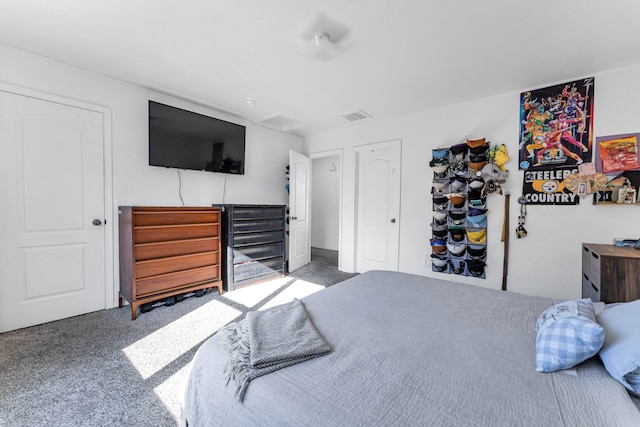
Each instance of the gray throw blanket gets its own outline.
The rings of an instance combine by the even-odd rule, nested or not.
[[[232,379],[235,383],[235,396],[238,401],[242,401],[246,390],[250,381],[258,377],[275,371],[331,352],[331,348],[319,334],[311,322],[303,305],[298,299],[289,303],[263,311],[249,312],[245,318],[239,322],[230,324],[226,328],[229,354],[225,371],[227,385]]]

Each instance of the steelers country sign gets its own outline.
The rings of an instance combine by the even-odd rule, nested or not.
[[[527,204],[532,205],[575,205],[579,204],[579,196],[565,187],[564,179],[568,176],[579,171],[576,165],[570,167],[538,168],[534,170],[527,170],[524,172],[523,191],[523,196]]]

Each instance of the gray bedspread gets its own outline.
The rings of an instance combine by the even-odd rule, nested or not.
[[[574,375],[561,372],[546,374],[535,371],[535,324],[537,316],[554,302],[548,298],[532,297],[401,273],[367,272],[303,299],[306,310],[316,328],[333,349],[332,353],[254,379],[240,404],[234,399],[233,387],[226,386],[223,372],[227,357],[222,335],[216,335],[202,345],[193,360],[185,395],[184,415],[190,426],[410,426],[640,426],[640,413],[624,388],[607,374],[598,358],[593,358],[576,367]]]

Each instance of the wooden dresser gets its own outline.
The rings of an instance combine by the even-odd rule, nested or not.
[[[132,319],[136,319],[138,307],[143,304],[196,290],[217,287],[222,294],[221,268],[221,220],[219,208],[203,207],[153,207],[120,206],[119,213],[120,287],[120,308],[124,299],[130,303],[132,312]]]
[[[619,247],[612,245],[583,243],[582,248],[582,298],[591,298],[594,302],[601,301],[606,303],[629,302],[640,298],[640,250],[629,247]]]
[[[223,260],[222,275],[225,290],[230,291],[241,287],[277,277],[283,277],[285,273],[285,205],[246,205],[226,204],[224,205],[214,205],[222,208],[223,237]]]

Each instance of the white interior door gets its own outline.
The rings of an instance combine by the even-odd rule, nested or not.
[[[387,143],[375,144],[357,148],[357,210],[356,271],[363,272],[375,269],[398,271],[400,194],[400,140]]]
[[[288,269],[290,273],[309,263],[311,259],[310,236],[310,158],[291,150],[290,155],[289,223],[289,242]]]
[[[3,201],[0,205],[0,316],[0,332],[16,329],[106,308],[105,258],[104,153],[104,117],[102,113],[47,100],[0,91],[0,195]]]

